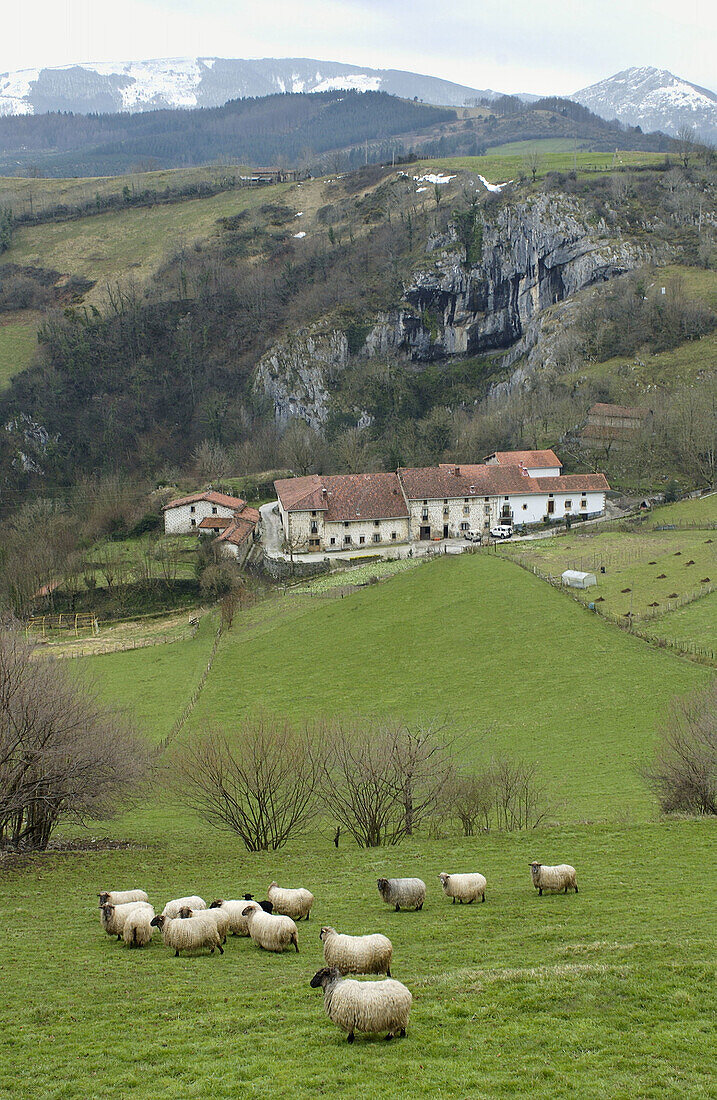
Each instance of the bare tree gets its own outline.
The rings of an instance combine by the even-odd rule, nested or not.
[[[32,648],[17,629],[5,626],[0,632],[0,849],[45,850],[55,827],[62,819],[81,823],[110,816],[130,796],[147,773],[150,759],[146,746],[121,717],[99,702],[92,688],[50,658],[35,659]]]
[[[281,447],[282,460],[294,471],[299,471],[302,475],[306,475],[311,467],[315,465],[320,447],[320,438],[317,432],[313,429],[304,420],[296,419],[290,424],[283,437]]]
[[[322,786],[322,800],[333,816],[354,838],[360,847],[374,847],[395,844],[415,831],[437,808],[443,787],[452,773],[452,764],[448,751],[437,730],[430,727],[412,728],[399,724],[371,727],[337,726],[324,732],[323,739],[328,748]]]
[[[485,768],[480,771],[465,775],[456,774],[445,789],[444,806],[447,814],[459,820],[465,836],[474,836],[479,830],[490,832],[495,798],[493,776],[490,768]]]
[[[665,813],[678,812],[717,815],[717,680],[713,680],[707,688],[675,702],[672,707],[660,737],[653,764],[641,773],[657,797],[661,808]]]
[[[296,731],[286,724],[264,720],[246,720],[231,734],[218,730],[207,730],[176,749],[172,765],[172,781],[201,817],[213,825],[228,829],[237,834],[249,851],[278,850],[291,838],[304,832],[318,811],[317,785],[321,769],[320,755],[309,733]]]

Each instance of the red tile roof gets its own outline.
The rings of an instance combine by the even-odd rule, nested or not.
[[[629,425],[609,425],[586,424],[580,431],[579,436],[581,440],[614,441],[622,440],[629,442],[634,441],[639,428],[639,424]]]
[[[502,495],[529,492],[532,479],[517,466],[471,465],[457,464],[423,468],[399,468],[398,475],[408,500],[431,499],[450,499]]]
[[[215,516],[204,517],[198,525],[199,529],[215,529],[222,530],[231,524],[232,520],[230,518]]]
[[[240,512],[245,506],[246,502],[241,498],[231,496],[210,490],[210,491],[199,492],[180,498],[175,499],[169,502],[165,505],[163,510],[167,510],[173,508],[201,501],[205,501],[235,510]]]
[[[326,510],[326,505],[323,499],[322,488],[322,479],[315,474],[286,479],[278,479],[273,483],[282,506],[285,511],[305,511]]]
[[[241,513],[231,520],[229,526],[218,537],[215,541],[220,542],[224,541],[238,546],[244,543],[247,539],[251,538],[256,526],[256,522],[245,516]]]
[[[484,461],[490,464],[492,460],[497,464],[502,465],[522,465],[528,468],[543,468],[562,467],[562,464],[553,450],[546,450],[498,451],[486,456]]]
[[[386,518],[407,518],[408,511],[397,475],[393,473],[370,473],[329,476],[311,475],[307,477],[275,481],[275,486],[283,508],[287,511],[323,511],[325,522],[335,521],[368,520]]]
[[[603,474],[583,474],[533,478],[523,471],[520,466],[482,465],[462,465],[409,469],[399,469],[398,473],[406,495],[410,500],[460,498],[540,494],[547,492],[603,491],[610,488]]]
[[[542,492],[586,492],[591,491],[595,492],[608,491],[610,487],[605,475],[601,473],[593,473],[591,474],[580,474],[564,475],[560,477],[539,477],[531,480],[535,481]]]
[[[644,407],[626,407],[604,403],[595,403],[588,411],[588,415],[611,416],[628,418],[643,419],[651,414],[651,409]]]

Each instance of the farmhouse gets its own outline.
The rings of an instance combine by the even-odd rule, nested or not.
[[[561,475],[562,465],[552,451],[535,452],[497,452],[482,464],[442,464],[436,467],[399,468],[396,474],[383,473],[333,476],[313,475],[275,481],[285,541],[293,550],[316,551],[413,541],[459,538],[470,532],[483,532],[498,523],[538,523],[548,519],[601,516],[605,509],[605,492],[610,488],[603,474]]]
[[[295,550],[313,551],[405,542],[409,538],[408,509],[397,475],[393,473],[370,473],[331,476],[309,475],[275,482],[285,540]]]
[[[260,518],[259,512],[251,507],[241,498],[209,490],[192,494],[170,501],[164,508],[165,534],[212,534],[216,539],[217,547],[222,554],[243,559],[251,546]]]

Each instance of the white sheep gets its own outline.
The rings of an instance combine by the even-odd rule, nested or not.
[[[148,902],[148,894],[142,890],[113,891],[102,891],[99,895],[99,907],[108,904],[118,905],[137,901]]]
[[[337,933],[333,927],[325,926],[320,930],[320,938],[323,943],[324,958],[328,968],[336,968],[342,973],[385,974],[391,976],[390,968],[393,948],[390,940],[382,934],[373,934],[358,936]]]
[[[567,864],[551,866],[544,865],[537,861],[533,861],[530,865],[533,884],[541,897],[544,891],[568,893],[569,888],[574,888],[575,893],[578,893],[575,868]]]
[[[125,921],[131,912],[136,909],[144,909],[154,914],[152,907],[149,903],[136,901],[117,905],[107,904],[100,907],[100,922],[107,935],[116,935],[119,941],[122,937]]]
[[[179,915],[194,916],[200,914],[208,917],[214,920],[223,946],[226,942],[230,922],[228,913],[221,908],[210,908],[202,910],[182,909]]]
[[[209,906],[209,911],[220,909],[227,914],[229,921],[228,930],[235,936],[249,936],[249,931],[247,921],[243,914],[246,908],[255,909],[262,909],[266,912],[272,913],[273,907],[269,901],[255,902],[249,894],[243,899],[215,899]]]
[[[161,914],[171,919],[178,917],[180,909],[185,908],[189,908],[193,910],[204,910],[207,908],[206,903],[201,897],[195,896],[190,896],[171,900],[167,903]]]
[[[317,972],[309,983],[312,988],[322,987],[324,995],[324,1006],[327,1014],[332,1021],[348,1033],[348,1042],[353,1044],[355,1031],[367,1033],[387,1032],[386,1039],[392,1039],[396,1032],[405,1038],[412,1002],[412,995],[405,985],[393,979],[361,981],[343,978],[338,969],[326,967]]]
[[[470,904],[479,898],[481,902],[485,902],[486,878],[479,873],[448,874],[442,871],[439,876],[445,896],[453,899],[453,904],[458,900],[461,905],[464,901]]]
[[[122,938],[125,944],[131,947],[140,947],[145,946],[151,942],[153,931],[151,922],[155,915],[155,911],[151,905],[140,904],[134,906],[125,919],[122,934]]]
[[[387,904],[395,906],[395,910],[406,909],[421,910],[425,899],[426,891],[425,883],[417,878],[406,878],[394,879],[378,878],[377,883],[378,889],[383,899]]]
[[[154,917],[150,925],[160,928],[164,944],[175,950],[175,957],[179,956],[181,950],[197,951],[207,947],[212,954],[216,947],[223,954],[220,934],[215,920],[203,910],[193,915],[188,907],[182,907],[177,917],[169,918],[164,913]]]
[[[313,894],[308,890],[301,888],[296,889],[280,888],[276,882],[272,882],[267,891],[267,898],[272,904],[274,913],[290,917],[295,920],[308,919],[314,900]]]
[[[266,951],[281,952],[293,942],[297,953],[299,952],[298,937],[298,931],[293,920],[285,915],[271,914],[262,910],[246,906],[243,915],[247,921],[250,939]]]

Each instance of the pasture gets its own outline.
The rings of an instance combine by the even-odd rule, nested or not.
[[[122,816],[89,829],[97,847],[0,862],[0,1097],[98,1100],[108,1094],[148,1098],[363,1096],[368,1089],[382,1096],[583,1098],[714,1096],[710,1045],[715,992],[712,957],[715,904],[713,821],[660,821],[635,769],[647,756],[669,699],[707,682],[707,670],[617,630],[504,558],[483,552],[422,564],[342,598],[278,597],[248,607],[223,637],[188,729],[210,722],[229,729],[242,715],[264,711],[297,719],[370,715],[444,719],[467,764],[498,751],[539,761],[556,807],[547,826],[523,833],[411,838],[396,848],[359,850],[347,839],[333,847],[334,822],[326,819],[276,853],[247,853],[233,835],[211,829],[159,782]],[[196,893],[207,899],[265,893],[269,881],[309,887],[317,897],[310,921],[299,923],[300,954],[270,955],[245,939],[229,938],[224,956],[174,957],[157,936],[148,948],[133,952],[100,931],[96,896],[101,889],[143,887],[158,910],[171,897]],[[321,992],[308,986],[322,959],[318,933],[323,923],[349,933],[384,932],[394,943],[393,975],[412,989],[414,1004],[407,1039],[391,1042],[359,1036],[352,1048],[324,1013]],[[208,614],[191,640],[79,662],[109,698],[125,707],[156,742],[165,736],[191,696],[210,654],[218,620]],[[377,876],[422,876],[429,890],[422,913],[394,913],[378,898]],[[536,896],[527,865],[533,858],[576,865],[580,894]],[[476,869],[488,877],[486,905],[452,906],[440,893],[438,872]]]
[[[394,850],[333,849],[329,835],[317,834],[276,854],[247,855],[229,835],[214,833],[176,806],[166,804],[147,820],[136,812],[115,823],[113,831],[138,843],[129,850],[50,854],[3,874],[0,967],[3,983],[0,1036],[0,1096],[95,1100],[110,1095],[163,1100],[182,1098],[362,1096],[369,1090],[382,1096],[586,1098],[712,1096],[714,971],[707,963],[713,950],[714,876],[706,872],[714,857],[714,827],[706,821],[622,828],[585,827],[474,839],[407,843]],[[143,885],[158,908],[170,897],[197,891],[206,899],[251,891],[261,896],[274,876],[280,883],[308,885],[317,897],[310,921],[299,923],[300,954],[270,955],[245,939],[229,938],[224,955],[175,958],[156,936],[150,947],[134,952],[101,933],[96,894],[108,886]],[[406,1040],[358,1037],[352,1048],[324,1013],[321,991],[309,989],[309,979],[322,964],[318,931],[325,922],[352,933],[381,930],[394,942],[393,974],[411,989],[415,1001]],[[395,913],[382,904],[374,883],[378,875],[407,873],[423,876],[429,891],[422,913]],[[537,857],[570,859],[578,868],[579,895],[536,896],[526,865]],[[486,905],[453,906],[442,896],[437,874],[457,867],[481,869],[489,879]]]
[[[0,314],[0,390],[4,389],[13,377],[30,365],[38,347],[37,332],[39,321],[38,315],[32,311],[19,311],[11,314]]]

